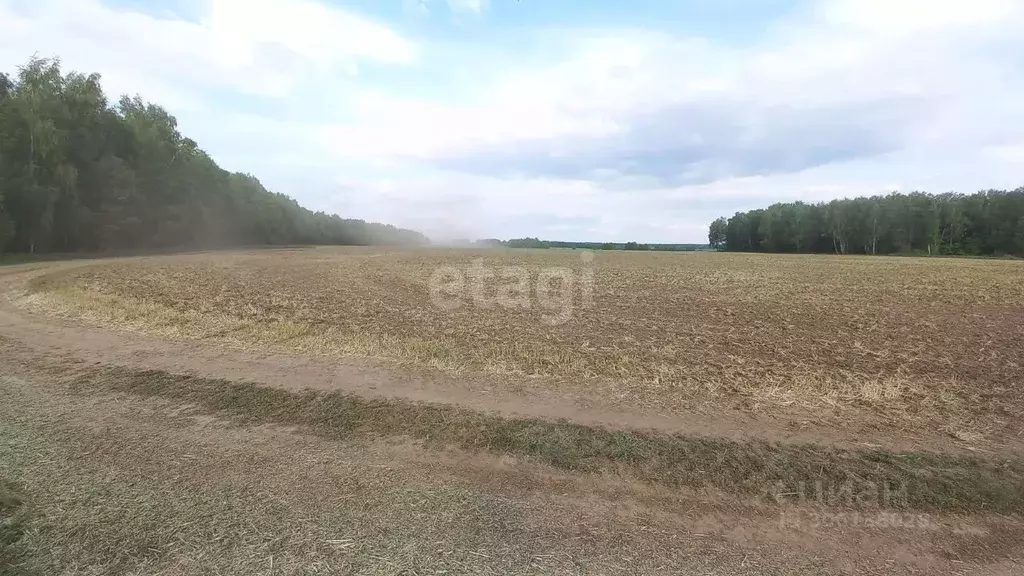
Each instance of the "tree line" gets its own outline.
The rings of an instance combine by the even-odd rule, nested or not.
[[[653,251],[690,251],[707,250],[709,246],[702,244],[644,244],[631,241],[623,243],[603,242],[580,242],[543,240],[533,237],[504,240],[492,238],[461,242],[456,242],[457,245],[467,245],[485,247],[534,248],[550,248],[600,250]]]
[[[998,255],[1024,255],[1024,187],[1012,191],[988,190],[969,195],[955,193],[933,194],[918,192],[843,199],[814,204],[799,202],[775,204],[766,208],[737,213],[731,218],[718,218],[709,227],[709,243],[716,248],[730,251],[859,254]]]
[[[429,242],[421,233],[305,209],[287,195],[268,191],[253,175],[223,171],[195,142],[179,133],[176,119],[163,108],[136,97],[123,96],[112,106],[103,92],[98,74],[62,73],[58,59],[33,58],[13,75],[0,72],[0,251],[31,253],[215,247],[246,245],[329,244],[358,245],[381,244],[415,245]]]

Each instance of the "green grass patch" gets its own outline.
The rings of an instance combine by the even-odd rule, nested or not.
[[[1024,463],[1012,459],[925,452],[899,453],[881,450],[848,450],[815,444],[776,443],[666,434],[634,430],[613,430],[561,421],[502,417],[449,406],[367,398],[336,392],[297,392],[237,382],[115,367],[91,369],[71,382],[75,392],[114,391],[146,397],[158,397],[195,406],[201,411],[217,413],[239,424],[273,424],[302,427],[314,434],[336,439],[376,436],[409,437],[433,446],[450,446],[530,458],[564,470],[587,472],[622,471],[641,480],[675,487],[708,488],[743,497],[762,497],[769,501],[809,501],[833,508],[883,508],[930,511],[1024,513]]]

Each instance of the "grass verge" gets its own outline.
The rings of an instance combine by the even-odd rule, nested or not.
[[[409,437],[434,446],[450,446],[530,458],[564,470],[591,472],[618,471],[644,481],[671,486],[716,490],[739,496],[765,497],[769,500],[806,500],[837,508],[855,507],[978,513],[1024,514],[1024,463],[1010,459],[922,452],[898,453],[880,450],[846,450],[813,444],[790,444],[662,434],[631,430],[611,430],[560,421],[507,418],[446,406],[366,398],[341,393],[297,392],[230,381],[116,367],[89,369],[72,379],[72,391],[113,391],[145,397],[158,397],[191,405],[200,411],[216,413],[240,424],[272,424],[303,427],[315,435],[338,439],[366,436]]]

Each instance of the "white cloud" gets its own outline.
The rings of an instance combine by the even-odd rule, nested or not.
[[[834,125],[852,110],[866,110],[882,124],[871,126],[895,140],[914,137],[945,139],[955,130],[974,132],[989,130],[998,117],[985,109],[1014,107],[1020,79],[1006,80],[1018,61],[999,46],[1013,29],[1007,22],[1021,23],[1023,5],[1000,0],[927,3],[888,3],[839,0],[783,25],[764,43],[741,50],[702,39],[679,38],[660,33],[613,30],[575,40],[549,66],[510,73],[494,80],[469,104],[459,105],[374,93],[357,102],[359,120],[334,128],[330,137],[340,155],[372,154],[426,159],[478,154],[483,146],[520,163],[522,146],[540,143],[538,155],[571,155],[574,148],[593,146],[595,138],[613,140],[630,135],[636,125],[662,113],[699,146],[704,135],[693,126],[700,118],[680,119],[681,114],[699,115],[718,109],[738,126],[736,148],[751,140],[782,135],[764,133],[782,115],[817,125],[827,114]]]
[[[334,188],[341,190],[319,207],[417,228],[441,238],[538,236],[566,240],[602,240],[654,242],[699,242],[706,237],[707,224],[717,217],[782,201],[818,202],[837,198],[922,190],[936,192],[955,191],[970,192],[980,188],[1015,188],[1021,185],[1021,168],[1024,164],[1019,147],[988,150],[952,148],[948,150],[908,150],[879,158],[863,159],[815,167],[796,172],[722,179],[698,185],[667,186],[645,183],[639,187],[591,180],[518,176],[501,177],[446,171],[389,170],[360,179],[342,178]]]
[[[356,57],[394,63],[408,64],[414,59],[415,51],[410,43],[388,28],[322,3],[308,0],[211,0],[209,13],[202,23],[210,35],[215,50],[213,55],[226,66],[248,68],[258,66],[259,51],[268,46],[276,46],[289,51],[309,62],[326,67],[340,59]]]
[[[862,3],[846,0],[822,4],[811,12],[777,24],[764,42],[741,49],[698,39],[621,29],[579,36],[544,67],[509,72],[491,81],[468,106],[399,98],[373,98],[374,105],[360,108],[360,121],[331,129],[335,152],[344,157],[391,155],[402,166],[454,165],[457,169],[390,181],[391,194],[401,190],[402,201],[364,196],[362,211],[386,205],[390,219],[407,222],[452,222],[447,210],[458,210],[479,234],[534,235],[662,241],[700,241],[707,222],[715,217],[784,200],[816,201],[897,190],[963,191],[1020,185],[1020,147],[1024,134],[1024,79],[1017,64],[1024,43],[1014,37],[1024,5],[1002,1],[918,3]],[[666,142],[664,151],[682,166],[689,148],[711,153],[682,172],[681,183],[659,182],[655,168],[641,158],[634,174],[623,174],[609,163],[618,151],[657,150],[657,138]],[[791,154],[769,157],[781,170],[755,164],[739,174],[730,157],[752,147]],[[642,126],[646,148],[612,148],[613,155],[590,154],[605,141],[617,142]],[[713,149],[715,135],[734,124],[741,127],[725,149]],[[549,168],[565,157],[578,159],[589,172]],[[826,143],[839,146],[833,155],[816,162],[814,155]],[[663,134],[665,127],[687,129],[682,133]],[[455,209],[447,190],[461,199]],[[841,149],[845,138],[854,148]]]
[[[1024,170],[1024,144],[1018,144],[1016,145],[1006,145],[992,146],[982,149],[981,153],[987,157],[1010,164],[1015,165]]]
[[[351,72],[360,60],[409,65],[416,58],[417,46],[387,28],[362,17],[311,0],[208,0],[201,9],[203,19],[195,21],[114,8],[94,0],[36,0],[32,2],[0,1],[0,65],[9,70],[35,53],[60,56],[71,68],[100,71],[110,92],[140,92],[167,105],[195,106],[200,91],[224,87],[260,95],[284,97],[292,93],[301,82],[330,77],[344,71]]]
[[[34,52],[62,55],[69,68],[103,72],[108,93],[140,92],[182,116],[182,127],[229,168],[249,171],[313,208],[418,227],[448,236],[536,235],[561,238],[699,242],[712,218],[782,200],[819,200],[900,189],[937,191],[1020,186],[1024,132],[1024,76],[1018,54],[1024,53],[1024,4],[1013,0],[827,0],[765,25],[766,32],[741,44],[643,29],[519,30],[514,45],[416,41],[355,13],[310,0],[288,1],[203,0],[194,21],[113,8],[93,0],[0,0],[0,65],[8,70]],[[238,94],[277,97],[283,109],[258,114],[235,110]],[[482,14],[487,2],[448,1],[454,14]],[[387,81],[365,71],[371,66],[391,66]],[[405,0],[406,13],[422,11],[426,2]],[[429,85],[407,84],[403,71]]]
[[[1021,8],[1016,0],[986,0],[974,2],[958,0],[833,0],[822,4],[818,12],[827,23],[850,27],[865,32],[889,36],[909,35],[922,32],[940,30],[944,33],[963,31],[975,31],[1004,23]]]

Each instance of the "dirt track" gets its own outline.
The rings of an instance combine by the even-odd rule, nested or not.
[[[32,276],[80,262],[0,269],[0,336],[9,344],[0,354],[6,368],[0,376],[7,402],[0,412],[11,468],[0,467],[0,474],[12,475],[38,500],[50,523],[64,521],[71,526],[44,525],[65,542],[39,563],[46,573],[120,573],[203,574],[216,570],[231,574],[370,573],[511,573],[932,574],[1019,574],[1022,568],[1020,519],[933,515],[930,528],[878,526],[839,516],[824,522],[801,508],[784,510],[635,483],[621,477],[557,472],[540,465],[492,455],[434,451],[406,443],[326,441],[297,431],[266,427],[237,428],[182,407],[140,398],[70,395],[33,366],[89,363],[161,370],[301,389],[334,390],[452,404],[504,414],[569,419],[583,423],[724,436],[736,439],[811,440],[857,446],[870,424],[835,430],[819,425],[793,426],[807,415],[795,413],[772,419],[741,413],[697,414],[685,419],[639,412],[624,405],[595,405],[581,394],[523,398],[504,387],[369,361],[267,354],[190,342],[173,342],[64,323],[20,311],[9,299]],[[66,497],[108,485],[131,494],[114,516],[98,520],[90,501]],[[890,447],[962,449],[940,435],[912,438],[874,433],[870,441]],[[153,529],[149,551],[112,553],[100,546],[116,546]],[[236,520],[246,514],[248,524],[211,536],[203,525]],[[228,508],[204,509],[225,490],[241,491]],[[334,508],[359,511],[341,520],[326,513]],[[44,486],[45,479],[57,479],[71,486]],[[802,517],[804,521],[785,523],[785,513]],[[214,548],[212,538],[224,539],[228,548]],[[134,510],[141,500],[152,518]],[[160,502],[188,501],[186,508]],[[197,511],[207,519],[197,525]]]

